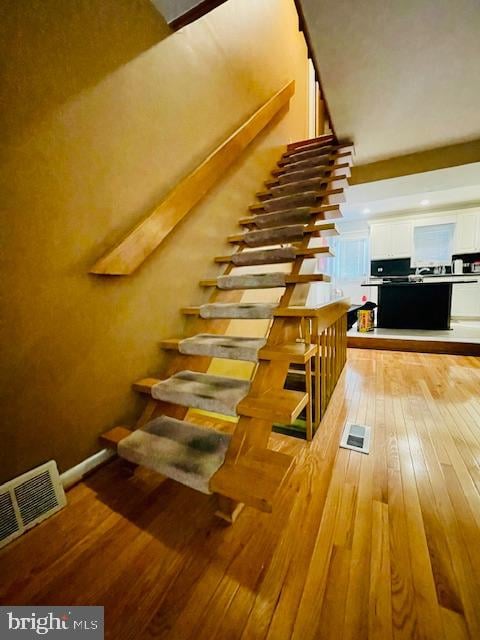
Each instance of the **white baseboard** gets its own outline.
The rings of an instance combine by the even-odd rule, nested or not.
[[[102,464],[111,458],[116,455],[114,451],[109,449],[103,449],[60,475],[60,479],[65,490],[68,489],[81,480],[88,473],[89,473]]]

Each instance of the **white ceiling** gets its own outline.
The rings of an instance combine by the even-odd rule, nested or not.
[[[356,162],[360,164],[412,152],[480,138],[480,0],[301,0],[319,66],[324,88],[338,136],[352,138],[356,149]]]
[[[431,213],[433,211],[457,210],[480,205],[480,162],[465,165],[368,183],[350,186],[346,191],[346,201],[341,207],[345,221],[362,221],[394,215]]]

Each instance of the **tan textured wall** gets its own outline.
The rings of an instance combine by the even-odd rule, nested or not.
[[[217,273],[211,258],[228,250],[224,236],[237,230],[236,221],[265,179],[283,144],[306,136],[306,53],[303,38],[298,32],[293,0],[231,0],[179,33],[171,34],[148,0],[24,0],[6,0],[0,4],[1,45],[0,118],[0,206],[2,210],[1,296],[1,349],[0,482],[53,457],[63,471],[99,449],[97,435],[115,424],[132,423],[142,403],[130,390],[132,380],[161,371],[164,356],[157,345],[160,339],[181,334],[184,321],[179,307],[201,302],[205,293],[198,286],[198,279]],[[203,201],[133,277],[103,279],[86,274],[90,265],[150,209],[177,182],[280,87],[294,77],[298,89],[289,109],[260,137]]]

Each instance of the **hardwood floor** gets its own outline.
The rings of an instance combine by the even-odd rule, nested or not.
[[[68,508],[0,552],[0,604],[103,604],[106,612],[106,637],[114,639],[288,639],[339,638],[343,640],[415,638],[441,639],[480,638],[480,359],[469,357],[350,349],[348,364],[332,399],[323,426],[311,445],[278,434],[272,437],[275,448],[297,455],[297,466],[272,516],[247,508],[232,528],[214,519],[214,500],[140,469],[134,477],[125,476],[116,461],[70,491]],[[370,456],[337,448],[345,419],[374,426]]]

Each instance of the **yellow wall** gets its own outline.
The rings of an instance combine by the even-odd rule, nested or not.
[[[276,160],[282,144],[307,136],[306,51],[292,0],[231,0],[179,33],[171,34],[149,0],[5,0],[0,6],[2,76],[0,83],[0,205],[2,209],[1,300],[1,413],[0,482],[53,457],[63,471],[98,450],[97,435],[116,424],[133,423],[143,403],[129,390],[132,380],[161,372],[164,357],[157,343],[163,338],[181,335],[184,323],[179,307],[202,302],[207,294],[198,287],[198,279],[217,273],[212,257],[228,250],[224,236],[236,231],[236,223]],[[279,88],[293,77],[298,90],[289,110],[257,140],[207,198],[199,205],[133,277],[104,279],[86,274],[92,263],[160,200],[165,193]]]

